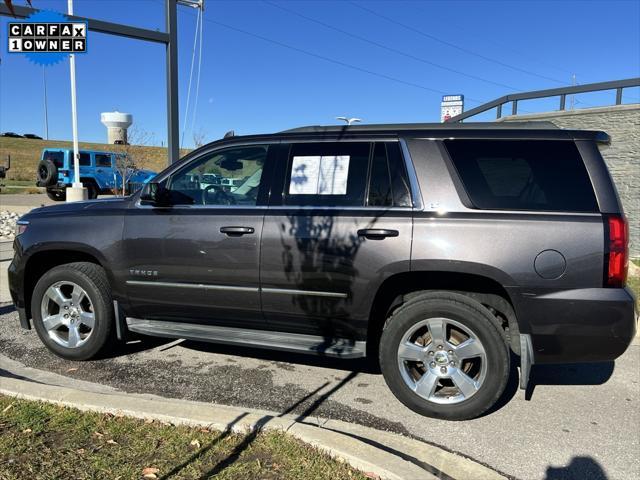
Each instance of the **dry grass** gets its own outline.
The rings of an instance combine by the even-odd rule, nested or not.
[[[68,141],[46,140],[35,140],[19,138],[0,137],[0,162],[6,162],[7,155],[11,155],[11,168],[7,173],[7,179],[35,181],[36,166],[41,157],[42,148],[73,148],[72,142]],[[129,146],[140,168],[147,168],[159,172],[167,166],[167,149],[162,147],[138,146]],[[124,146],[96,143],[90,143],[80,142],[80,149],[84,149],[123,152]],[[188,150],[182,149],[181,155],[187,154]]]

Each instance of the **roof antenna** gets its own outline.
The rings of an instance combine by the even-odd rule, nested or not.
[[[354,123],[358,123],[362,121],[362,119],[353,117],[352,118],[341,116],[336,117],[336,119],[337,120],[338,120],[346,122],[347,126],[349,126],[353,124]]]
[[[235,132],[234,130],[230,130],[225,133],[223,138],[225,139],[234,137],[235,136]]]

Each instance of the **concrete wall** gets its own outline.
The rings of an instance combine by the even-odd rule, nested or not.
[[[640,257],[640,104],[633,104],[559,112],[553,112],[505,117],[500,121],[548,120],[560,127],[570,129],[601,130],[607,132],[611,137],[611,145],[600,148],[616,185],[624,207],[630,226],[630,234],[631,256],[635,258]]]

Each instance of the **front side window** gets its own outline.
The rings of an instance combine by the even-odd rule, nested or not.
[[[350,142],[323,142],[293,144],[290,149],[283,201],[284,205],[299,206],[349,206],[360,207],[364,206],[368,167],[371,144]]]
[[[257,204],[258,194],[261,183],[263,169],[266,161],[268,146],[243,146],[212,153],[194,161],[175,174],[170,178],[167,186],[172,204],[185,205],[226,205],[253,206]]]
[[[570,141],[559,140],[448,140],[444,142],[457,171],[472,202],[477,208],[484,209],[559,211],[577,212],[598,212],[598,206],[586,167],[574,143]]]

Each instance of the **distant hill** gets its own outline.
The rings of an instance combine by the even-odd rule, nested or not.
[[[7,178],[17,180],[31,180],[35,182],[37,164],[41,156],[42,148],[73,148],[73,143],[69,141],[47,140],[35,140],[20,138],[0,137],[0,164],[5,164],[7,155],[11,155],[11,168],[7,173]],[[132,146],[127,147],[135,158],[140,168],[147,168],[159,172],[167,166],[167,148],[147,146]],[[84,149],[121,152],[125,150],[125,146],[97,143],[90,143],[80,142],[80,150]],[[181,149],[181,156],[188,153],[188,149]]]

